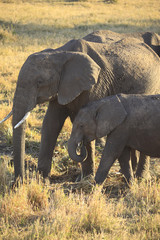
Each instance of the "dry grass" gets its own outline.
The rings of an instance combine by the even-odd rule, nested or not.
[[[159,160],[151,162],[151,181],[134,182],[130,188],[125,184],[121,175],[114,174],[120,169],[117,164],[112,168],[111,172],[103,186],[95,186],[93,176],[85,179],[78,183],[74,182],[81,168],[69,158],[67,150],[67,142],[71,129],[71,124],[68,118],[58,140],[54,154],[51,175],[51,183],[43,183],[39,178],[37,182],[34,170],[37,161],[39,146],[41,125],[48,104],[35,107],[29,119],[26,133],[26,155],[27,175],[26,182],[18,188],[11,188],[13,177],[12,154],[12,130],[11,119],[0,126],[0,226],[0,239],[52,239],[56,240],[77,239],[124,239],[148,239],[160,239],[160,183],[159,179],[160,173]],[[160,6],[159,0],[129,0],[119,0],[114,4],[108,4],[102,1],[72,2],[40,1],[2,0],[0,4],[0,102],[1,109],[0,114],[0,120],[11,110],[13,97],[19,70],[28,55],[34,52],[50,47],[55,48],[74,38],[80,38],[95,30],[108,29],[119,32],[154,31],[160,34],[160,20],[159,16]],[[103,149],[97,146],[96,153],[96,167]]]
[[[0,214],[1,218],[0,223],[0,229],[4,240],[5,239],[83,239],[130,239],[159,239],[160,221],[160,182],[155,180],[146,183],[144,182],[133,184],[130,189],[125,189],[124,193],[120,195],[118,199],[110,197],[110,193],[103,193],[102,190],[102,186],[94,186],[88,195],[82,191],[73,193],[71,190],[66,194],[63,187],[58,184],[53,187],[48,185],[38,184],[34,181],[30,184],[26,184],[15,190],[5,194],[0,203],[1,207]],[[107,189],[103,187],[103,191]]]

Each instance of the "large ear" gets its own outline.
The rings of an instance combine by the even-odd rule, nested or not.
[[[71,102],[79,95],[84,91],[86,90],[90,90],[93,85],[98,81],[99,71],[100,73],[100,67],[86,54],[85,54],[78,52],[66,52],[67,58],[63,66],[60,83],[58,91],[58,102],[63,105],[67,104]]]
[[[127,113],[122,103],[116,94],[113,96],[107,97],[103,104],[100,107],[97,111],[96,120],[96,124],[97,126],[96,135],[99,139],[100,138],[107,135],[112,131],[126,119]]]

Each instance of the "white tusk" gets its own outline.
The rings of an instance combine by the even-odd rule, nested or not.
[[[29,117],[30,113],[30,112],[27,112],[20,122],[17,123],[14,127],[15,130],[17,128]]]
[[[0,125],[2,123],[12,116],[13,112],[13,109],[4,119],[0,121]]]

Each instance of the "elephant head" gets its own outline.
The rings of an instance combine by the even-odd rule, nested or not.
[[[85,146],[87,143],[95,139],[96,137],[96,125],[94,117],[93,118],[92,114],[90,110],[89,112],[87,107],[85,107],[81,109],[75,118],[73,125],[72,132],[70,138],[68,142],[68,150],[70,157],[74,160],[78,162],[81,162],[85,160],[87,156],[87,152]],[[80,149],[80,154],[77,153],[78,146],[79,148],[80,146],[79,151]]]
[[[85,107],[80,110],[75,119],[73,123],[72,133],[68,142],[68,150],[70,157],[74,160],[78,162],[80,162],[84,161],[86,157],[84,148],[86,143],[93,140],[97,138],[100,138],[108,135],[109,134],[118,126],[124,121],[127,115],[127,113],[120,99],[116,94],[115,96],[111,96],[101,100],[90,103]],[[81,154],[79,156],[77,153],[77,146],[81,146],[82,150]]]
[[[13,147],[14,157],[15,177],[21,176],[22,178],[24,175],[24,164],[25,142],[25,121],[28,116],[30,111],[36,106],[36,104],[52,100],[55,96],[60,104],[65,105],[69,103],[75,99],[82,91],[88,90],[97,82],[99,74],[100,68],[90,57],[85,54],[77,52],[63,52],[51,50],[48,50],[37,53],[30,55],[22,67],[19,74],[18,79],[17,85],[14,97],[12,113],[13,113]]]

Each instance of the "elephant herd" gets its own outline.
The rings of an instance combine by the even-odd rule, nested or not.
[[[71,40],[61,47],[56,49],[47,49],[30,55],[24,63],[20,70],[13,102],[13,107],[11,112],[2,122],[13,114],[13,146],[15,179],[18,177],[24,178],[25,140],[25,122],[31,111],[36,105],[48,101],[49,105],[42,124],[40,151],[38,161],[38,171],[46,178],[50,172],[53,153],[56,143],[59,134],[67,117],[69,117],[73,123],[73,127],[70,139],[68,143],[68,149],[70,157],[76,161],[81,162],[82,174],[80,178],[94,173],[94,164],[95,144],[93,140],[103,136],[107,136],[107,140],[95,178],[97,183],[102,183],[105,179],[109,170],[115,159],[119,160],[122,171],[129,182],[131,175],[131,170],[129,166],[129,160],[135,161],[135,150],[140,151],[139,164],[137,168],[137,176],[141,176],[148,156],[160,157],[160,152],[159,148],[160,142],[159,132],[160,128],[160,98],[159,94],[160,84],[160,37],[157,33],[146,32],[125,34],[112,32],[107,30],[101,30],[90,34],[81,39],[75,40]],[[81,142],[81,150],[79,156],[76,150]]]

